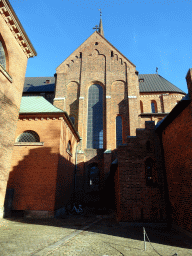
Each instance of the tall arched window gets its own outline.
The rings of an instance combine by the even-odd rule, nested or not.
[[[117,116],[116,119],[116,147],[120,146],[121,144],[122,146],[122,118],[121,116]]]
[[[151,113],[157,113],[157,104],[155,100],[152,100],[151,103]]]
[[[0,64],[4,67],[2,68],[6,69],[6,58],[4,49],[1,40],[0,42]]]
[[[90,86],[88,96],[88,111],[87,130],[87,148],[92,148],[96,149],[103,148],[103,90],[101,86],[97,84],[94,84]]]
[[[40,138],[38,134],[36,132],[29,130],[28,131],[24,131],[23,133],[19,135],[16,141],[19,142],[40,142]]]

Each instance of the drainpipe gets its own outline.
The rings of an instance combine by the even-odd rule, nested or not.
[[[77,150],[79,145],[81,145],[81,141],[82,139],[80,136],[80,140],[76,147],[75,158],[75,163],[74,178],[74,185],[73,200],[73,204],[75,200],[76,185],[76,181],[77,167],[77,154],[78,150]]]

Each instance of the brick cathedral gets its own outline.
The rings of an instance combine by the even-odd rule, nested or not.
[[[188,230],[192,230],[192,223],[191,218],[186,218],[186,222],[179,223],[183,217],[182,206],[186,212],[190,212],[191,203],[188,204],[187,180],[191,178],[191,163],[190,159],[191,151],[186,149],[186,145],[191,149],[190,138],[182,142],[179,138],[190,137],[191,129],[191,85],[192,69],[186,75],[189,91],[187,95],[181,90],[158,74],[139,74],[135,65],[114,47],[104,36],[103,24],[101,17],[98,29],[86,40],[65,60],[57,67],[55,77],[26,77],[23,92],[20,87],[17,99],[21,98],[20,108],[15,112],[15,116],[19,120],[12,127],[12,147],[7,155],[9,159],[12,151],[10,166],[4,167],[5,179],[1,180],[2,198],[7,190],[5,205],[9,211],[22,211],[26,216],[37,215],[53,217],[58,209],[64,209],[75,203],[98,208],[106,207],[115,210],[117,221],[163,221],[172,219],[174,223]],[[15,75],[11,68],[12,61],[6,61],[11,52],[8,39],[1,30],[0,53],[0,75],[9,80]],[[26,45],[31,46],[26,49],[25,44],[20,44],[21,49],[28,57],[36,55],[34,48],[15,17],[14,23],[18,26],[18,31],[22,30],[25,37]],[[14,13],[13,9],[3,0],[2,19],[1,24],[8,13]],[[187,170],[184,176],[187,181],[179,182],[184,170]],[[19,38],[15,36],[16,29],[11,31],[18,42]],[[188,132],[184,132],[184,127],[188,127]],[[180,198],[181,194],[183,200],[181,204]],[[11,201],[11,208],[7,203]],[[181,145],[183,150],[178,150]],[[180,194],[176,192],[180,188]]]

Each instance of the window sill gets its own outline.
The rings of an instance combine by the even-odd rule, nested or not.
[[[150,116],[165,116],[169,114],[170,113],[163,113],[159,112],[157,113],[141,113],[140,115],[141,117]]]
[[[9,74],[3,67],[0,63],[0,71],[12,84],[12,78]]]
[[[44,142],[17,142],[13,144],[15,145],[13,146],[44,146]]]

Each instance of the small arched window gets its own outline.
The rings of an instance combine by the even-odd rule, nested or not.
[[[157,113],[157,104],[155,100],[151,101],[151,113]]]
[[[140,110],[142,114],[143,112],[143,103],[144,102],[140,101]]]
[[[90,164],[88,167],[89,184],[89,188],[93,191],[98,191],[99,189],[99,180],[100,180],[99,178],[100,174],[99,169],[96,163],[92,163],[94,164]]]
[[[5,70],[6,68],[6,58],[5,53],[2,42],[0,40],[0,64]]]
[[[153,160],[150,158],[148,158],[145,163],[145,168],[146,184],[148,186],[152,186],[153,184]]]
[[[19,142],[40,142],[40,138],[38,134],[36,132],[29,130],[28,131],[24,131],[23,133],[18,136],[16,141]]]

